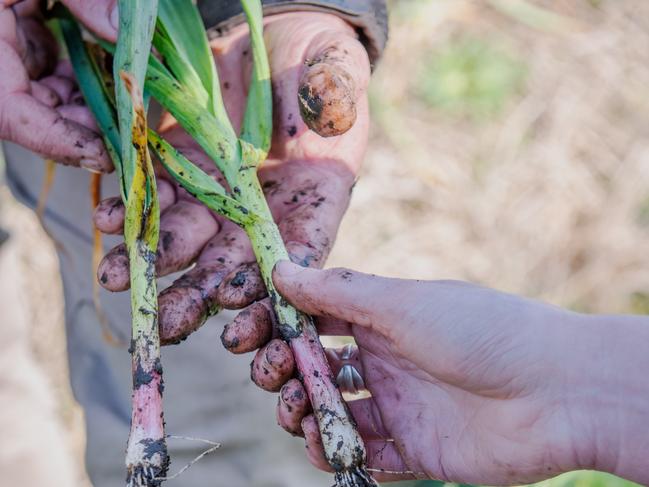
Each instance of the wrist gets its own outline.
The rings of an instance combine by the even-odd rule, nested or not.
[[[649,318],[629,316],[589,315],[577,315],[574,325],[579,340],[575,340],[575,353],[571,365],[575,372],[574,377],[581,377],[578,386],[569,393],[573,398],[569,415],[577,424],[572,441],[576,451],[574,468],[584,468],[604,471],[645,484],[649,483],[649,472],[646,467],[646,460],[649,455],[649,437],[645,430],[649,420],[649,355],[646,351],[646,346],[649,341]]]

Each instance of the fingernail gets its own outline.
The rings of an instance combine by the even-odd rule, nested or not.
[[[222,344],[225,348],[229,350],[238,346],[239,342],[237,338],[236,337],[232,340],[228,337],[228,333],[230,325],[231,324],[227,324],[224,328],[220,337]]]
[[[119,27],[119,11],[117,3],[117,1],[110,14],[110,23],[113,28],[117,31],[118,31]]]
[[[291,261],[303,267],[317,267],[319,259],[314,250],[305,245],[298,242],[289,242],[285,245],[290,257]]]
[[[307,66],[301,78],[297,98],[301,116],[306,125],[313,131],[323,137],[332,137],[341,135],[348,131],[354,124],[357,116],[355,94],[355,84],[353,79],[342,67],[326,62],[318,62]]]
[[[81,106],[85,104],[85,101],[83,95],[79,93],[75,93],[70,100],[70,104],[78,105]]]
[[[278,405],[282,404],[290,408],[290,404],[289,406],[284,396],[285,392],[285,388],[284,385],[280,391],[278,399]]]
[[[255,363],[254,359],[250,362],[249,367],[250,365],[250,378],[253,382],[254,383],[258,385],[256,378],[255,369]]]
[[[80,162],[80,166],[86,169],[91,172],[96,173],[102,173],[104,172],[101,163],[93,159],[82,159]]]
[[[278,366],[281,361],[282,356],[281,354],[281,350],[278,344],[274,344],[270,345],[267,349],[265,353],[265,360],[268,365],[272,367]]]
[[[290,278],[295,276],[304,270],[304,268],[300,266],[289,261],[279,261],[275,267],[275,272],[281,277],[286,278]]]

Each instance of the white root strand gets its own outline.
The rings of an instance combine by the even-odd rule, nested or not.
[[[211,445],[211,447],[207,449],[197,456],[191,461],[174,474],[170,476],[161,477],[157,477],[156,480],[165,481],[172,480],[178,477],[196,463],[206,456],[212,453],[221,447],[222,445],[218,443],[205,439],[192,437],[172,435],[167,435],[166,438],[169,439],[179,439],[199,442]]]

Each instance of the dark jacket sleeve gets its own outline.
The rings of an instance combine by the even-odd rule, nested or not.
[[[372,65],[379,59],[387,41],[388,33],[387,10],[385,0],[262,0],[265,15],[293,11],[322,11],[335,14],[344,19],[356,28],[360,39],[367,49]],[[198,6],[209,34],[214,37],[222,34],[232,27],[244,21],[242,9],[239,0],[198,0]]]

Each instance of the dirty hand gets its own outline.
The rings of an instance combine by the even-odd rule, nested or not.
[[[343,269],[320,271],[281,261],[273,272],[278,291],[296,307],[317,317],[320,335],[353,336],[359,347],[347,352],[327,351],[335,376],[345,363],[356,367],[372,397],[348,403],[367,445],[369,468],[376,469],[379,482],[423,477],[473,484],[503,485],[531,483],[571,470],[585,468],[609,471],[644,483],[649,480],[645,465],[649,442],[643,432],[649,418],[649,386],[646,380],[649,359],[643,350],[649,339],[649,319],[633,317],[586,316],[463,282],[398,280],[367,275]],[[318,467],[327,470],[314,417],[310,415],[306,392],[294,377],[290,350],[274,340],[259,350],[254,360],[252,379],[265,390],[280,391],[277,413],[279,424],[291,433],[306,436],[308,458]],[[240,324],[233,339],[271,332]]]
[[[333,15],[301,12],[270,16],[265,19],[265,37],[271,64],[274,101],[274,134],[269,159],[258,172],[269,204],[292,258],[304,265],[322,266],[333,243],[341,219],[347,207],[352,187],[366,148],[369,119],[366,92],[370,71],[367,54],[350,26]],[[265,317],[268,301],[263,299],[266,293],[246,235],[242,230],[204,207],[160,173],[158,187],[162,211],[157,266],[159,276],[183,270],[192,264],[197,264],[159,295],[160,330],[163,343],[175,343],[185,338],[221,307],[236,309],[247,307],[236,320],[253,322],[258,316]],[[246,26],[242,25],[227,36],[212,41],[226,107],[234,126],[239,126],[243,115],[251,53]],[[105,289],[122,292],[129,287],[128,261],[123,243],[109,252],[99,266],[98,279]],[[165,137],[195,163],[218,178],[215,166],[181,128],[167,119],[160,125]],[[122,232],[124,209],[118,198],[111,198],[101,203],[95,213],[95,223],[102,232],[116,234]],[[310,125],[329,136],[332,130],[350,129],[340,136],[323,137],[310,130],[301,119],[299,93],[303,101],[310,103],[320,87],[323,102],[319,116],[311,110]],[[238,344],[230,343],[235,352]]]
[[[37,0],[0,0],[0,139],[12,141],[53,160],[66,164],[81,166],[93,171],[107,172],[113,168],[90,112],[83,104],[83,99],[77,88],[71,66],[66,62],[58,62],[57,42],[44,24]],[[110,39],[114,39],[115,31],[111,23],[111,7],[115,7],[116,1],[104,0],[87,1],[77,0],[63,0],[64,4],[83,22],[97,34]]]

